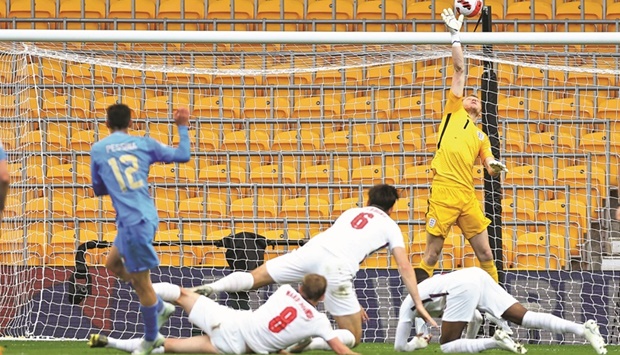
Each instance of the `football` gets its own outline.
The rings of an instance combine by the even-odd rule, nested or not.
[[[455,8],[457,13],[462,14],[466,17],[475,17],[479,15],[481,10],[483,6],[483,0],[455,0]]]

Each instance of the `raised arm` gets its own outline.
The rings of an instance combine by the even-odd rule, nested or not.
[[[404,248],[400,247],[396,247],[392,249],[392,254],[396,261],[400,274],[407,289],[412,298],[420,317],[424,318],[426,322],[433,326],[437,326],[437,324],[424,307],[419,294],[417,284],[415,273],[409,261]]]
[[[175,123],[178,127],[178,133],[180,138],[179,143],[177,148],[173,148],[160,144],[153,146],[153,151],[155,155],[153,158],[154,161],[168,163],[176,162],[181,163],[188,162],[190,159],[190,144],[188,132],[189,120],[189,112],[187,108],[180,108],[175,111],[174,116]]]
[[[98,166],[96,162],[92,157],[92,150],[91,152],[91,178],[93,190],[96,196],[108,195],[107,187],[105,185],[98,172]]]
[[[457,18],[455,16],[452,9],[448,8],[443,10],[442,14],[442,18],[451,34],[452,42],[452,58],[454,70],[454,73],[452,78],[451,91],[456,97],[463,97],[465,81],[464,58],[459,35],[460,29],[461,29],[464,17],[462,14]]]

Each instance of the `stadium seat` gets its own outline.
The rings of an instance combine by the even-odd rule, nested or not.
[[[303,131],[310,131],[318,137],[322,138],[334,131],[335,122],[328,122],[328,120],[337,120],[341,118],[342,109],[340,100],[329,96],[326,95],[322,96],[315,96],[300,98],[295,102],[295,106],[291,118],[299,120],[296,127],[290,127],[296,130],[300,129]],[[303,122],[313,120],[323,119],[327,122]]]
[[[76,250],[81,243],[94,240],[98,240],[98,236],[96,232],[87,230],[72,229],[54,233],[51,238],[51,242],[47,250],[48,258],[47,262],[49,266],[75,266],[76,260]],[[101,257],[101,249],[88,249],[84,255],[86,260],[87,265],[93,265],[102,264]]]
[[[233,201],[245,195],[245,189],[237,186],[239,184],[244,184],[247,180],[247,176],[245,167],[233,164],[220,164],[218,165],[208,165],[202,168],[199,173],[198,182],[205,184],[206,192],[210,198],[216,198],[227,202],[228,206]]]
[[[236,229],[248,229],[255,232],[260,232],[266,230],[274,229],[276,223],[272,222],[261,222],[260,219],[265,218],[273,219],[277,217],[278,204],[276,200],[264,197],[259,197],[255,195],[254,197],[241,198],[232,202],[229,215],[232,219],[231,224]],[[256,221],[250,221],[247,219],[253,219]]]
[[[581,2],[572,2],[557,3],[556,7],[555,20],[566,20],[565,24],[558,24],[556,30],[559,32],[567,31],[572,32],[594,32],[604,30],[604,25],[600,24],[586,24],[574,23],[581,20],[601,20],[603,17],[603,8],[602,4],[592,1],[584,1],[584,7],[582,8]]]
[[[282,201],[295,194],[295,190],[293,186],[297,179],[297,172],[292,166],[284,165],[264,165],[251,168],[249,182],[253,184],[264,184],[269,186],[260,186],[252,185],[250,194],[261,196],[275,200],[280,206]],[[272,186],[274,185],[286,185],[284,186]]]
[[[515,85],[526,86],[534,88],[542,86],[564,86],[565,82],[564,78],[566,74],[562,71],[556,70],[545,70],[537,67],[519,66],[517,68],[517,75]]]
[[[334,201],[330,217],[333,222],[344,212],[352,208],[365,207],[365,195],[363,199],[360,199],[360,196],[356,196],[354,197],[350,197],[337,200]]]
[[[306,16],[306,20],[343,20],[341,21],[334,21],[334,23],[323,23],[309,24],[305,27],[307,31],[331,31],[346,32],[352,25],[341,22],[354,19],[353,3],[348,1],[334,0],[319,0],[310,2],[308,4]]]
[[[385,65],[372,66],[368,68],[366,74],[365,85],[371,86],[375,86],[380,89],[392,86],[398,86],[411,85],[415,79],[413,75],[413,67],[411,63],[394,63]],[[389,90],[387,92],[396,98],[402,96],[405,92],[410,94],[410,90]],[[380,96],[381,91],[376,90],[375,98],[390,98],[390,95],[384,97]]]
[[[282,242],[287,240],[293,242],[288,245],[281,245],[269,246],[265,249],[265,253],[264,255],[265,261],[269,260],[287,253],[298,248],[297,241],[303,240],[306,238],[304,232],[296,230],[288,229],[278,229],[276,230],[264,231],[261,235],[270,241]]]
[[[285,129],[285,123],[277,123],[277,120],[289,118],[291,108],[289,102],[286,98],[270,97],[252,97],[245,100],[244,108],[242,117],[245,119],[244,128],[253,131],[260,131],[264,132],[270,137]]]
[[[88,231],[92,231],[100,235],[116,231],[116,225],[114,221],[116,217],[116,213],[113,207],[111,200],[107,195],[103,197],[89,197],[78,200],[75,209],[75,216],[78,220],[77,229]],[[104,222],[97,219],[107,219],[110,221]]]
[[[199,219],[218,218],[224,218],[228,215],[227,210],[227,205],[225,201],[207,194],[205,194],[207,197],[202,196],[179,200],[177,216],[179,218],[183,228],[187,228],[200,231],[201,234],[205,236],[217,230],[228,227],[228,223],[222,222],[209,222]],[[183,219],[194,219],[191,221],[183,221]]]
[[[553,32],[554,30],[553,25],[545,24],[543,20],[552,20],[553,18],[552,5],[544,2],[536,1],[532,9],[532,2],[527,2],[516,2],[508,3],[505,18],[507,20],[514,20],[516,24],[507,24],[505,30],[509,32]],[[538,21],[533,25],[533,29],[531,23],[520,23],[520,21],[530,21],[533,19]]]
[[[514,66],[507,64],[497,64],[497,68],[496,73],[499,86],[500,85],[510,85],[514,83]],[[472,66],[471,64],[468,68],[467,77],[467,85],[475,86],[481,84],[482,76],[484,72],[484,65],[478,65]]]
[[[188,163],[183,164],[155,164],[151,166],[148,182],[153,190],[153,196],[158,197],[174,199],[179,198],[188,198],[193,197],[196,193],[196,188],[189,187],[185,184],[196,182],[196,178],[195,167]]]
[[[197,264],[196,256],[191,246],[185,245],[173,244],[176,242],[185,241],[200,240],[201,236],[200,232],[189,230],[169,229],[171,230],[159,231],[155,234],[154,242],[156,243],[154,247],[160,260],[160,265],[165,266],[193,266]]]
[[[288,219],[297,220],[314,220],[327,219],[330,215],[329,209],[330,207],[329,202],[326,198],[309,195],[310,196],[299,197],[286,200],[282,203],[282,207],[278,216],[285,219],[280,226],[284,229],[299,231],[306,237],[311,237],[328,228],[331,223],[292,222],[289,222]]]
[[[401,125],[404,131],[411,131],[420,135],[428,136],[437,132],[439,122],[434,122],[430,120],[440,120],[443,108],[442,101],[438,96],[443,91],[438,91],[434,92],[429,90],[425,92],[424,101],[421,95],[405,97],[395,100],[394,107],[391,114],[391,119]],[[420,120],[420,122],[406,122],[412,119]]]
[[[320,148],[320,138],[311,131],[303,130],[292,130],[280,132],[274,136],[273,143],[271,147],[272,151],[284,153],[273,158],[273,164],[279,164],[281,160],[283,165],[288,165],[298,171],[302,171],[307,167],[313,165],[322,160],[316,153]]]
[[[177,220],[170,220],[176,216],[177,206],[177,199],[173,197],[160,196],[156,196],[153,198],[155,206],[159,219],[159,223],[158,230],[163,231],[177,228]]]
[[[201,248],[202,252],[202,256],[198,262],[196,266],[206,267],[221,268],[228,268],[229,266],[226,260],[225,253],[225,249],[215,246],[205,246]]]
[[[513,199],[522,200],[534,203],[538,201],[550,200],[554,195],[553,190],[544,188],[555,186],[553,168],[549,166],[535,165],[524,165],[512,169],[504,178],[504,186],[503,188],[505,197]],[[511,188],[514,184],[515,189]],[[524,189],[520,187],[529,187]]]
[[[613,1],[615,2],[610,2],[608,1],[606,5],[606,14],[605,19],[610,20],[616,20],[616,23],[608,24],[606,28],[607,31],[612,32],[617,32],[620,28],[617,28],[617,23],[620,18],[620,3]],[[614,51],[615,53],[615,49],[614,47]]]
[[[511,156],[510,153],[521,153],[525,152],[525,147],[526,143],[523,134],[517,131],[507,130],[507,132],[503,134],[499,133],[503,136],[500,137],[501,141],[500,146],[503,146],[502,159],[504,163],[507,167],[510,172],[515,168],[523,164],[523,158],[515,156]]]
[[[170,19],[201,20],[205,18],[205,5],[203,0],[184,0],[184,10],[181,9],[181,2],[178,0],[162,0],[159,5],[157,16],[158,19]],[[199,24],[185,23],[167,23],[164,25],[160,25],[160,30],[182,30],[186,31],[191,30],[191,31],[202,30],[203,26]]]
[[[395,203],[391,216],[398,224],[403,234],[412,236],[419,235],[419,233],[425,231],[425,216],[428,209],[428,203],[427,199],[421,198],[414,198],[402,197]],[[421,224],[414,224],[402,223],[405,222],[421,222]]]
[[[420,68],[416,72],[416,83],[422,85],[426,87],[433,87],[431,88],[450,86],[452,81],[452,77],[454,73],[454,69],[452,65],[435,64],[437,65],[430,65]]]
[[[44,100],[40,112],[40,117],[45,119],[49,118],[47,126],[47,129],[53,130],[57,130],[65,136],[69,134],[70,129],[78,129],[87,128],[87,123],[85,122],[57,123],[53,122],[59,118],[63,119],[67,117],[84,119],[89,115],[90,102],[85,98],[62,95],[58,95]]]
[[[255,11],[253,2],[245,0],[236,0],[231,4],[231,0],[217,0],[215,1],[209,1],[206,19],[212,20],[228,20],[232,19],[239,20],[246,20],[253,19]],[[226,31],[233,31],[237,30],[246,31],[253,30],[253,25],[241,22],[228,24],[224,23],[217,23],[214,21],[213,24],[207,24],[207,30]]]
[[[10,8],[7,18],[32,18],[33,9],[32,8],[33,0],[12,0],[10,3]],[[48,19],[57,18],[56,13],[56,2],[53,0],[37,0],[34,4],[34,18],[44,18]],[[56,25],[53,21],[45,21],[31,22],[21,21],[16,23],[15,29],[41,29],[45,30],[54,29]]]
[[[74,205],[79,199],[90,197],[92,194],[90,187],[85,187],[91,184],[90,166],[83,164],[75,164],[60,164],[47,167],[47,182],[54,184],[63,184],[64,186],[59,186],[52,189],[51,194],[53,199],[59,198],[63,198],[73,202]]]
[[[93,104],[93,108],[91,112],[94,118],[105,119],[106,115],[106,111],[109,106],[117,103],[121,102],[125,104],[129,107],[132,112],[132,117],[138,117],[138,114],[141,107],[139,99],[132,97],[106,96],[104,96],[96,99]],[[107,127],[103,130],[99,130],[100,134],[108,131]]]
[[[157,91],[151,88],[145,89],[138,86],[139,85],[155,85],[160,84],[163,80],[163,73],[156,71],[134,69],[121,67],[116,69],[115,84],[124,85],[123,92],[123,96],[131,97],[144,102],[145,99],[157,96]],[[139,113],[140,104],[134,107],[130,106]],[[149,48],[149,50],[154,50],[153,48]],[[139,115],[134,117],[140,117]]]
[[[604,171],[609,172],[609,186],[618,186],[618,178],[620,166],[620,134],[616,133],[609,134],[605,132],[596,132],[584,135],[580,139],[579,151],[584,154],[591,153],[590,160],[593,167]],[[609,150],[609,165],[607,161],[607,150]],[[609,143],[609,149],[606,147]]]
[[[337,186],[340,184],[348,184],[349,180],[349,169],[336,165],[326,164],[307,166],[301,173],[299,181],[300,187],[298,191],[298,196],[302,197],[307,196],[322,196],[332,202],[335,200],[348,197],[348,188]],[[324,186],[328,184],[333,186]]]
[[[263,90],[260,88],[251,88],[251,86],[259,86],[263,84],[263,76],[259,75],[259,71],[263,69],[263,63],[250,62],[243,64],[232,64],[219,66],[219,74],[213,75],[213,84],[219,86],[233,86],[233,88],[219,88],[219,92],[223,95],[234,98],[243,97],[247,98],[250,97],[263,95]]]
[[[523,135],[527,135],[531,133],[537,133],[539,130],[537,123],[514,123],[510,121],[511,119],[526,120],[533,120],[544,117],[544,102],[537,100],[530,100],[527,98],[520,96],[509,96],[498,100],[497,110],[498,118],[506,121],[508,129],[519,132]]]
[[[47,237],[42,233],[27,233],[27,247],[24,249],[24,230],[20,228],[16,229],[3,230],[2,237],[0,241],[0,265],[24,265],[24,263],[29,266],[42,266],[47,260],[47,255],[44,254],[44,246],[47,247]]]
[[[404,19],[408,20],[436,20],[441,21],[441,14],[443,9],[447,8],[451,8],[455,5],[449,2],[451,1],[439,0],[433,1],[409,1],[407,4],[407,8],[405,14]],[[436,32],[445,31],[445,24],[423,24],[412,21],[414,27],[408,24],[404,27],[406,31],[423,32]]]
[[[69,139],[69,148],[74,151],[79,152],[90,152],[92,144],[96,141],[95,136],[95,130],[73,130]]]
[[[617,132],[620,127],[618,123],[620,120],[620,98],[610,98],[599,103],[598,107],[597,116],[600,119],[607,120],[611,121],[610,128],[612,132]]]
[[[74,20],[67,20],[67,25],[62,29],[93,30],[98,30],[105,29],[105,23],[81,21],[84,19],[92,20],[97,19],[102,19],[107,17],[106,2],[101,0],[91,0],[87,1],[75,0],[62,0],[59,5],[58,18],[71,19],[76,19]]]
[[[271,72],[265,73],[264,83],[267,87],[264,94],[270,97],[273,96],[278,100],[283,100],[287,103],[281,102],[277,106],[286,109],[286,115],[282,118],[288,118],[293,109],[289,103],[291,97],[298,97],[303,95],[307,96],[312,92],[307,89],[299,89],[295,88],[291,89],[287,88],[280,88],[283,86],[306,85],[310,85],[312,82],[312,73],[304,71],[291,72],[292,64],[288,63],[275,65],[270,67]],[[296,67],[303,68],[302,64],[295,64]],[[310,67],[314,66],[312,63]]]
[[[433,170],[430,165],[418,165],[406,168],[400,181],[400,184],[409,186],[405,190],[401,197],[414,195],[414,198],[428,198],[429,194],[429,186],[419,186],[422,185],[430,185],[432,181],[434,174]]]
[[[119,0],[110,2],[109,7],[108,18],[127,19],[154,19],[156,16],[156,2],[149,0]],[[154,28],[153,24],[142,22],[120,22],[113,24],[108,24],[108,29],[113,30],[149,30]]]
[[[341,102],[346,102],[346,100],[356,97],[358,92],[357,86],[362,85],[364,77],[361,68],[354,67],[338,70],[323,70],[316,72],[314,81],[313,83],[316,88],[322,88],[319,90],[315,90],[313,94],[314,96],[321,95],[321,89],[324,96],[330,97]],[[346,89],[333,89],[332,86],[346,86]]]
[[[390,105],[390,101],[384,99],[374,98],[366,96],[349,99],[345,102],[343,112],[344,121],[352,125],[355,131],[366,134],[371,134],[386,131],[387,119],[389,119]],[[345,123],[342,130],[349,131],[349,125]]]
[[[323,141],[325,151],[334,152],[330,157],[332,160],[334,165],[338,165],[347,169],[355,169],[363,165],[367,165],[370,160],[369,156],[362,154],[370,151],[370,137],[366,134],[355,132],[352,134],[348,131],[338,131],[326,135]],[[346,152],[350,153],[345,155],[338,153],[342,153]]]
[[[536,209],[535,202],[527,199],[522,199],[517,197],[516,199],[510,198],[503,198],[501,202],[502,206],[502,222],[505,223],[504,228],[504,232],[508,233],[516,237],[518,235],[530,232],[537,231],[538,228],[533,224],[526,224],[529,222],[536,222]],[[539,230],[544,230],[544,228],[539,228]]]
[[[258,131],[249,131],[243,130],[230,132],[224,135],[223,141],[221,146],[221,150],[227,152],[226,160],[232,164],[241,166],[250,171],[254,168],[270,161],[270,156],[267,154],[269,150],[269,137],[266,133]],[[258,155],[253,153],[259,153]]]
[[[382,164],[395,167],[402,172],[405,168],[415,164],[422,160],[415,156],[409,155],[409,153],[415,152],[420,150],[422,146],[422,142],[420,137],[416,132],[404,131],[389,131],[376,134],[374,143],[372,147],[372,151],[377,152],[383,152],[382,156],[376,156],[373,160],[373,164]]]
[[[378,1],[380,0],[370,0],[364,2],[358,3],[355,19],[358,20],[383,20],[387,23],[363,23],[357,25],[357,31],[370,32],[397,32],[401,30],[402,26],[398,24],[389,24],[389,20],[403,20],[403,3],[398,1],[390,0]]]
[[[256,15],[256,19],[263,20],[304,20],[304,4],[302,1],[294,0],[289,0],[287,1],[267,1],[259,2]],[[304,29],[302,24],[292,23],[269,23],[259,24],[256,29],[259,31],[303,31]]]
[[[552,132],[545,132],[543,133],[530,134],[529,141],[526,150],[529,154],[534,152],[535,156],[525,159],[527,164],[536,165],[541,165],[559,169],[569,166],[573,158],[554,157],[553,155],[558,153],[563,154],[571,154],[575,153],[575,137],[561,133],[556,135]]]
[[[535,232],[520,235],[517,240],[517,244],[515,252],[515,268],[529,270],[558,270],[563,268],[566,262],[565,238],[561,235],[553,233],[548,234]]]
[[[192,116],[214,120],[208,123],[201,122],[201,129],[209,129],[216,132],[223,131],[224,134],[231,132],[233,129],[233,124],[232,119],[237,119],[241,117],[241,104],[239,99],[225,96],[211,96],[201,98],[194,105]]]
[[[351,171],[351,184],[368,185],[373,185],[383,183],[393,185],[397,183],[400,179],[400,175],[399,170],[395,167],[387,165],[375,164],[369,165],[362,166]]]
[[[558,129],[559,132],[568,134],[574,136],[582,135],[591,132],[594,128],[592,123],[562,123],[562,120],[575,120],[579,119],[592,121],[595,117],[594,106],[593,102],[582,97],[577,104],[575,98],[556,99],[548,103],[547,112],[547,119],[557,121]],[[556,123],[553,124],[547,125],[546,124],[545,131],[550,132],[556,132],[555,127]],[[577,111],[576,106],[581,109]]]
[[[140,112],[140,118],[149,119],[165,118],[168,119],[173,116],[175,110],[181,107],[189,107],[189,102],[186,98],[173,95],[172,98],[167,95],[161,95],[150,98],[144,102],[143,108]]]
[[[49,197],[39,197],[26,201],[24,213],[26,218],[40,219],[45,218],[62,218],[73,217],[73,205],[69,200],[61,198],[56,198],[50,201]]]
[[[591,218],[598,218],[598,213],[603,207],[603,200],[608,197],[605,175],[605,170],[585,164],[572,166],[566,167],[558,171],[556,183],[560,186],[568,186],[570,189],[570,202],[578,201],[585,205],[591,207],[590,214]],[[556,191],[556,199],[566,200],[566,194],[563,190]],[[587,198],[589,193],[590,199]]]
[[[569,241],[568,245],[571,255],[579,258],[584,241],[584,235],[589,227],[588,222],[586,218],[587,214],[587,207],[581,201],[570,200],[570,204],[566,204],[566,200],[554,199],[556,200],[542,201],[539,204],[539,211],[537,217],[538,221],[549,222],[549,231],[567,237]]]

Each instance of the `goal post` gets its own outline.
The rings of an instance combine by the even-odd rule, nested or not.
[[[229,272],[224,249],[217,244],[225,236],[246,231],[256,232],[275,244],[265,249],[265,260],[287,253],[329,226],[344,210],[365,203],[367,189],[379,182],[397,185],[402,196],[391,215],[400,225],[412,263],[418,263],[424,250],[424,217],[433,172],[429,165],[437,146],[437,132],[453,71],[448,33],[268,32],[49,31],[5,30],[0,31],[0,139],[8,152],[11,188],[0,232],[0,336],[81,339],[95,331],[126,339],[141,334],[137,299],[128,286],[109,275],[104,266],[108,245],[115,237],[114,214],[109,198],[95,198],[90,187],[90,144],[110,134],[105,126],[105,110],[111,103],[124,102],[134,110],[130,134],[152,137],[170,146],[179,143],[171,113],[178,107],[189,107],[192,157],[188,164],[153,165],[148,182],[161,220],[155,242],[161,263],[152,278],[191,287],[218,278]],[[618,263],[615,214],[619,167],[620,137],[615,131],[620,112],[618,55],[614,52],[620,43],[618,33],[465,33],[461,34],[466,60],[466,93],[480,93],[484,62],[491,63],[496,74],[497,126],[501,158],[511,170],[502,179],[501,216],[501,233],[506,289],[529,308],[550,312],[574,321],[596,318],[604,335],[617,339]],[[388,251],[380,251],[364,261],[355,281],[359,299],[371,318],[364,331],[364,342],[392,341],[404,288]],[[456,226],[447,237],[438,269],[449,270],[476,265],[475,255]],[[190,336],[192,326],[178,312],[162,330],[168,336]],[[581,343],[581,339],[518,330],[519,339],[544,342]],[[478,161],[473,170],[477,196],[484,209],[484,171]],[[79,246],[91,279],[76,277],[76,252]],[[255,308],[274,288],[251,292],[249,303]],[[73,303],[70,293],[88,283],[91,287],[84,299]],[[482,52],[482,45],[495,45],[492,53]],[[97,241],[94,248],[83,249],[87,241]]]

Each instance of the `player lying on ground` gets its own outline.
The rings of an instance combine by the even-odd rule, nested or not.
[[[315,307],[324,297],[327,285],[326,278],[317,274],[309,274],[304,276],[297,292],[289,285],[283,285],[269,297],[267,301],[254,311],[238,310],[223,306],[208,298],[181,287],[168,283],[158,283],[153,285],[156,292],[163,300],[178,304],[188,313],[190,322],[200,328],[206,335],[180,339],[167,338],[161,347],[154,349],[152,353],[199,353],[216,354],[220,353],[235,354],[255,353],[262,354],[281,352],[288,347],[310,337],[321,337],[338,354],[356,354],[340,341],[326,315],[317,311]],[[88,344],[92,347],[110,347],[129,352],[133,351],[140,343],[140,339],[121,340],[97,334],[91,336]]]
[[[457,270],[450,273],[433,276],[419,284],[420,296],[424,299],[428,309],[436,309],[440,315],[443,308],[440,343],[443,353],[477,353],[487,349],[500,348],[524,355],[527,351],[522,345],[515,343],[505,331],[498,329],[492,338],[470,339],[461,339],[461,334],[474,315],[476,309],[531,329],[542,329],[561,334],[572,333],[586,338],[598,354],[607,354],[606,346],[595,321],[589,320],[582,324],[571,322],[550,314],[529,311],[480,268],[474,267]],[[407,296],[400,308],[399,321],[396,333],[396,343],[401,344],[405,342],[411,329],[411,320],[415,318],[417,312],[411,299]]]
[[[342,214],[329,229],[315,236],[307,244],[292,252],[269,260],[264,264],[250,272],[235,272],[213,283],[197,287],[195,291],[206,295],[222,292],[237,292],[255,289],[274,283],[282,284],[299,282],[306,273],[316,273],[326,277],[328,283],[325,298],[325,309],[332,315],[338,326],[338,334],[342,342],[359,344],[362,334],[362,319],[365,314],[358,301],[353,286],[353,279],[359,269],[360,263],[369,255],[387,246],[395,259],[400,273],[409,293],[420,311],[420,316],[432,325],[437,325],[424,309],[418,294],[416,277],[408,258],[400,229],[394,220],[389,216],[395,203],[398,199],[398,192],[392,185],[380,184],[373,187],[368,191],[367,207],[349,209]],[[315,350],[328,350],[329,346],[321,339],[316,339],[308,348]]]

